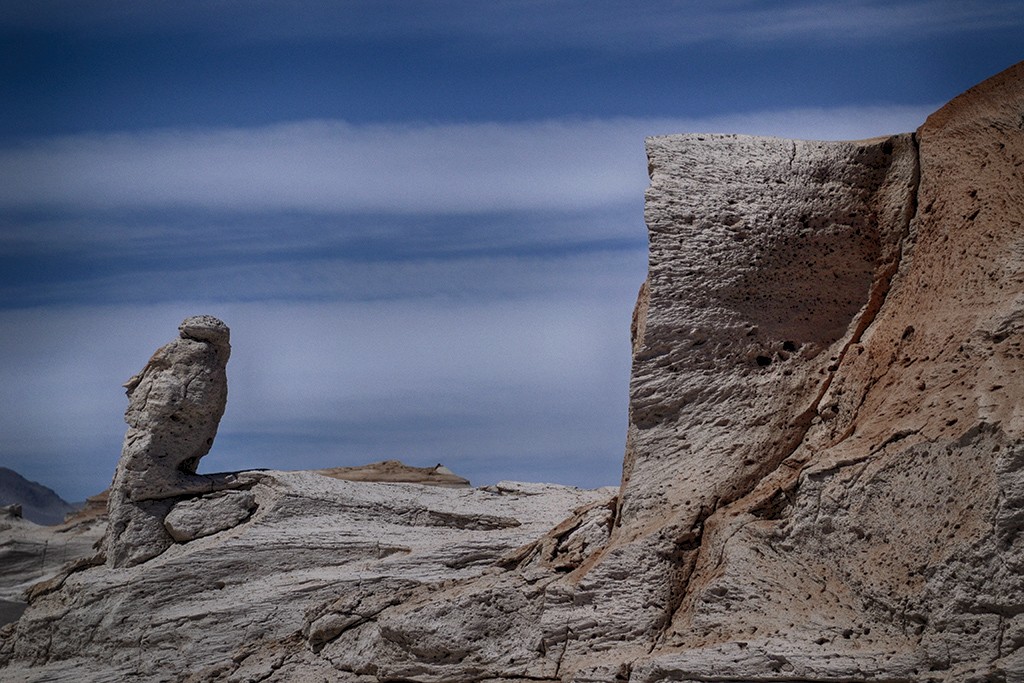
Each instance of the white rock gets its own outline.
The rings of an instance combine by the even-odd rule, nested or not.
[[[235,527],[251,515],[256,506],[253,494],[247,491],[225,491],[190,499],[174,504],[164,521],[165,528],[176,542],[186,542]]]
[[[129,566],[149,559],[164,551],[173,541],[164,526],[164,519],[173,506],[175,497],[205,493],[234,485],[231,476],[207,476],[195,474],[199,461],[211,448],[226,404],[227,392],[226,366],[230,352],[228,327],[213,316],[192,316],[179,325],[179,338],[157,350],[145,367],[125,384],[130,403],[124,417],[129,426],[109,496],[109,528],[106,543],[107,562],[114,567]]]
[[[56,680],[122,680],[133,675],[156,681],[172,672],[177,680],[231,678],[265,665],[269,674],[273,659],[258,665],[260,654],[294,641],[298,632],[314,651],[357,621],[369,621],[377,609],[420,591],[431,592],[497,571],[503,558],[544,533],[579,507],[607,502],[614,491],[547,486],[541,495],[521,495],[423,485],[340,481],[311,472],[251,472],[237,475],[251,490],[193,500],[182,508],[193,511],[252,496],[257,506],[251,517],[222,532],[173,546],[145,563],[123,568],[98,567],[68,575],[60,587],[38,595],[0,651],[13,659],[0,675],[27,680],[40,675]],[[300,679],[319,665],[306,661]],[[137,657],[140,642],[147,652],[144,658]]]

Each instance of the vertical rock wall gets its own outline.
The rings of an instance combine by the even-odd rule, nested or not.
[[[920,182],[916,193],[907,191],[904,213],[913,219],[889,223],[891,239],[882,238],[872,294],[839,339],[813,358],[797,352],[782,362],[794,366],[789,381],[752,402],[735,392],[713,412],[784,409],[793,400],[804,432],[795,448],[776,450],[764,439],[757,451],[782,460],[743,497],[717,497],[716,510],[706,519],[693,570],[656,656],[635,668],[637,680],[690,680],[711,674],[745,680],[770,680],[779,675],[817,680],[1016,680],[1024,675],[1024,581],[1024,452],[1020,378],[1024,372],[1024,65],[1018,65],[960,96],[928,119],[917,134]],[[634,471],[664,452],[633,420]],[[719,454],[710,465],[682,465],[720,489],[718,471],[737,469],[736,458]],[[842,300],[843,287],[824,270],[805,301]],[[726,374],[749,377],[751,387],[764,386],[773,364],[746,376],[738,362]],[[740,428],[721,442],[748,444],[757,432]],[[788,416],[764,422],[771,433],[786,434]],[[670,480],[674,488],[691,477],[684,473]],[[810,383],[804,389],[793,379],[802,373]],[[637,474],[624,487],[627,500]]]

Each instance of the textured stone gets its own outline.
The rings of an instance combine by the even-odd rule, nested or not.
[[[179,328],[179,338],[157,350],[144,368],[124,385],[130,401],[124,418],[129,425],[109,497],[109,525],[106,554],[111,567],[127,566],[147,560],[164,551],[173,541],[164,527],[164,519],[173,506],[177,497],[204,493],[235,485],[230,476],[198,475],[196,471],[200,459],[209,452],[226,405],[227,393],[226,365],[230,354],[229,331],[225,324],[212,316],[193,316],[183,321]]]
[[[136,675],[144,680],[252,680],[286,667],[293,680],[315,680],[312,672],[323,671],[329,680],[349,680],[316,653],[347,630],[373,621],[377,612],[421,590],[427,594],[494,572],[499,562],[582,506],[607,505],[615,489],[587,491],[561,486],[535,487],[504,483],[493,489],[463,489],[422,485],[342,481],[310,472],[258,472],[240,474],[257,506],[252,516],[221,533],[178,544],[146,562],[126,568],[94,567],[65,575],[60,583],[38,591],[24,616],[0,635],[0,680],[34,681],[126,680]]]
[[[1024,72],[1024,62],[957,97],[914,133],[855,142],[801,142],[740,136],[684,135],[649,139],[651,186],[646,197],[651,266],[634,314],[629,433],[620,492],[571,492],[537,485],[468,490],[344,482],[309,473],[240,473],[259,507],[253,516],[224,532],[175,546],[136,568],[87,568],[36,594],[29,609],[0,645],[0,658],[13,680],[69,680],[84,670],[95,680],[176,676],[192,680],[515,681],[943,682],[1024,681],[1024,395]]]
[[[0,625],[17,619],[26,604],[26,594],[34,584],[59,576],[64,566],[96,555],[96,546],[105,533],[105,523],[67,523],[55,526],[41,526],[13,514],[4,515],[0,508]]]
[[[171,509],[164,521],[164,525],[167,531],[176,542],[187,542],[235,527],[250,516],[256,507],[255,499],[252,493],[245,491],[223,491],[179,502]]]
[[[431,467],[413,467],[396,460],[388,460],[382,462],[352,467],[341,467],[316,470],[317,473],[325,476],[352,481],[364,481],[420,484],[460,488],[467,488],[471,485],[468,480],[458,476],[442,464]]]

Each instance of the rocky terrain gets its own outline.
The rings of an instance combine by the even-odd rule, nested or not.
[[[26,593],[35,583],[55,577],[65,566],[95,555],[98,545],[106,530],[106,516],[80,519],[56,526],[41,526],[21,517],[8,508],[0,508],[0,625],[16,620],[24,610]]]
[[[647,140],[651,185],[645,200],[651,259],[634,317],[629,429],[621,487],[615,492],[516,483],[481,489],[344,481],[314,473],[245,472],[222,475],[208,491],[192,485],[197,450],[174,450],[174,464],[154,479],[127,477],[109,509],[152,499],[153,487],[183,474],[187,486],[161,488],[164,503],[143,526],[167,533],[162,551],[121,564],[102,554],[32,589],[25,615],[0,631],[0,678],[7,680],[383,681],[770,682],[1024,681],[1024,426],[1020,377],[1024,367],[1024,62],[974,87],[935,113],[914,133],[854,142],[812,142],[723,135],[677,135]],[[173,410],[145,424],[153,433],[166,434]],[[126,441],[125,456],[145,465],[154,460]]]

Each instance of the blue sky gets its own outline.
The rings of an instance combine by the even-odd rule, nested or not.
[[[627,419],[630,311],[646,267],[644,136],[693,130],[841,140],[913,130],[937,105],[1024,57],[1024,9],[1020,2],[749,2],[377,1],[151,2],[7,0],[0,10],[0,462],[77,500],[108,485],[124,435],[122,384],[189,314],[213,313],[233,328],[228,411],[204,470],[329,467],[397,457],[417,466],[442,462],[481,485],[509,477],[593,486],[618,483]]]

